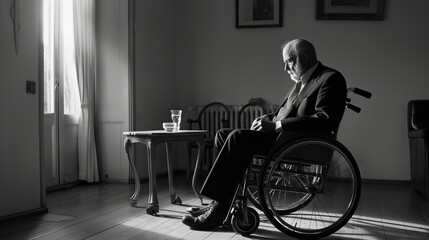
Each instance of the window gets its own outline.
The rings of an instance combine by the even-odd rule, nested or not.
[[[58,102],[60,108],[63,109],[64,114],[71,115],[80,115],[81,110],[80,106],[79,93],[76,72],[74,49],[73,3],[73,0],[43,0],[43,32],[44,54],[44,113],[54,113],[58,106],[54,104]],[[56,102],[56,98],[61,99]]]

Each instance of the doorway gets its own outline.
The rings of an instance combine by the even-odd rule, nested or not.
[[[78,153],[77,144],[78,122],[80,115],[80,106],[79,93],[75,67],[74,54],[73,13],[73,0],[67,0],[57,1],[55,0],[42,0],[43,4],[43,50],[44,72],[44,125],[45,181],[47,189],[54,188],[63,185],[78,182]]]

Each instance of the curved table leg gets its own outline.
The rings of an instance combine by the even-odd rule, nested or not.
[[[173,184],[174,183],[173,176],[173,170],[172,161],[170,158],[172,155],[172,147],[171,142],[166,142],[166,149],[167,165],[168,175],[169,187],[170,201],[172,204],[176,204],[180,205],[183,203],[182,202],[179,196],[176,195]]]
[[[201,165],[201,161],[203,156],[205,144],[204,141],[203,137],[201,140],[196,141],[198,145],[198,154],[195,168],[192,181],[192,187],[195,194],[200,200],[202,205],[203,205],[203,199],[196,189],[197,174],[200,172]]]
[[[131,207],[136,207],[140,191],[140,181],[136,167],[134,161],[134,159],[130,158],[130,154],[129,151],[132,144],[130,139],[126,138],[124,142],[124,146],[126,154],[130,164],[132,172],[134,173],[135,189],[133,194],[130,198],[130,201]]]
[[[153,215],[157,214],[159,211],[159,202],[157,197],[156,182],[156,178],[155,165],[154,163],[156,155],[156,146],[152,146],[151,142],[147,143],[148,164],[149,190],[148,203],[148,207],[146,211],[148,214]]]

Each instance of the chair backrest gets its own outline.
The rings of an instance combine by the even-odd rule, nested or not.
[[[254,119],[258,117],[268,113],[268,110],[265,104],[258,103],[254,102],[252,102],[243,106],[240,110],[238,114],[238,128],[250,129],[252,123]]]
[[[198,118],[196,120],[198,127],[198,129],[203,130],[207,130],[207,137],[211,138],[214,137],[217,131],[222,128],[230,128],[230,111],[226,105],[222,103],[218,102],[213,102],[208,104],[201,109],[198,114]]]
[[[408,127],[408,131],[417,130],[419,130],[425,128],[429,128],[429,100],[411,100],[408,104],[407,123]]]

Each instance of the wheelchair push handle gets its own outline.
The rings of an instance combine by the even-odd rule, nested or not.
[[[352,87],[347,89],[347,92],[352,92],[363,97],[370,99],[372,95],[372,93],[355,87]],[[352,99],[348,98],[346,100],[346,107],[351,110],[357,113],[360,113],[361,109],[361,108],[354,105],[350,103]]]
[[[360,113],[361,109],[361,108],[354,105],[350,103],[347,103],[346,107],[351,110],[357,113]]]
[[[351,92],[350,91],[356,94],[364,97],[370,99],[372,95],[372,93],[361,89],[360,88],[352,87],[353,88],[349,88],[348,87],[347,92]]]

